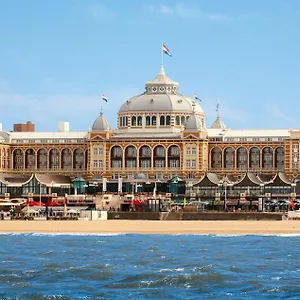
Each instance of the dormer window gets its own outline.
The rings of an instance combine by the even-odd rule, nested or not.
[[[159,88],[160,92],[164,92],[165,91],[165,87],[161,87]]]
[[[180,99],[179,98],[178,103],[182,103],[183,101],[184,100]]]
[[[157,91],[157,87],[152,87],[152,92],[156,92]]]

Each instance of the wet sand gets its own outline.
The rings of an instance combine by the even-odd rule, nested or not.
[[[92,221],[85,221],[81,220],[77,221],[9,221],[0,221],[0,232],[5,233],[92,233],[105,234],[112,233],[145,234],[224,234],[228,235],[263,234],[300,234],[300,221],[158,221],[124,220]]]

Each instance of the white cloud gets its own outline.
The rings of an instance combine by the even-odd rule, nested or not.
[[[282,107],[281,107],[275,103],[269,103],[267,106],[267,110],[273,117],[278,119],[283,120],[289,123],[289,124],[296,123],[296,120],[289,114],[284,112]]]
[[[212,21],[216,21],[216,22],[229,20],[229,17],[223,14],[217,13],[207,13],[202,11],[202,10],[185,6],[182,4],[176,4],[173,6],[163,4],[160,4],[156,5],[150,5],[148,8],[152,11],[159,14],[166,15],[183,18],[186,19],[198,19]]]
[[[0,122],[4,123],[4,129],[8,131],[12,128],[14,123],[22,123],[31,120],[36,126],[36,131],[53,131],[57,130],[57,123],[60,121],[68,121],[72,130],[88,130],[100,112],[101,108],[101,100],[99,95],[71,95],[64,94],[60,95],[50,94],[29,94],[7,93],[0,93],[0,110],[6,114],[2,114]],[[131,97],[141,92],[140,89],[132,88],[123,88],[112,91],[107,90],[106,95],[109,99],[108,103],[103,103],[103,110],[112,127],[116,127],[117,116],[118,110],[125,101]]]

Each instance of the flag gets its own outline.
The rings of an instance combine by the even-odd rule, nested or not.
[[[194,99],[200,101],[201,103],[202,100],[198,97],[196,93],[194,93]]]
[[[121,193],[122,193],[122,179],[121,175],[118,179],[118,192]]]
[[[107,191],[107,178],[103,178],[102,183],[102,191],[105,192]]]
[[[169,56],[171,56],[170,50],[163,44],[162,47],[163,52]]]
[[[296,206],[292,198],[289,198],[289,202],[291,207],[294,209],[296,208]]]
[[[101,97],[103,101],[108,102],[108,101],[107,97],[103,94],[101,94]]]

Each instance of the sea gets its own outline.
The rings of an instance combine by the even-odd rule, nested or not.
[[[144,299],[300,299],[300,235],[278,235],[262,236],[246,235],[242,236],[228,235],[151,235],[117,234],[0,234],[0,299]]]

